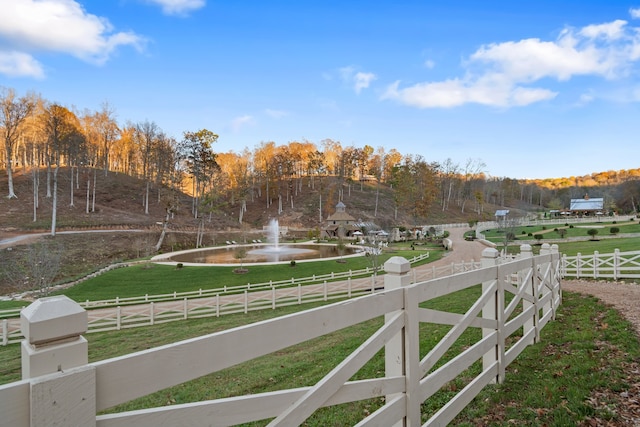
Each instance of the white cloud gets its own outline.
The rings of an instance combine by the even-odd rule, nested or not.
[[[350,85],[353,85],[354,91],[359,94],[362,90],[367,88],[370,86],[371,82],[377,79],[376,74],[356,71],[355,67],[351,66],[347,66],[338,70],[343,81]]]
[[[614,79],[628,74],[630,69],[640,57],[640,31],[636,28],[630,28],[625,20],[617,20],[609,23],[586,26],[578,30],[567,28],[553,41],[545,41],[535,38],[483,45],[465,61],[466,72],[464,76],[440,81],[419,83],[402,89],[399,81],[390,85],[382,96],[383,99],[395,99],[404,104],[421,108],[449,108],[471,103],[499,107],[523,106],[557,97],[557,92],[541,86],[546,78],[563,82],[579,75]]]
[[[4,45],[13,51],[28,56],[36,52],[48,51],[68,54],[89,62],[100,64],[105,63],[118,47],[128,45],[140,50],[145,42],[143,38],[132,32],[115,32],[107,19],[87,13],[76,0],[12,0],[11,7],[3,7],[0,17],[0,38],[5,40]],[[13,72],[19,72],[21,68],[15,68]],[[6,56],[8,51],[3,51]]]
[[[376,79],[375,74],[369,73],[357,72],[354,77],[355,85],[354,90],[355,88],[356,93],[360,93],[362,89],[368,88],[371,82]]]
[[[169,15],[185,15],[192,11],[202,8],[206,5],[206,0],[146,0],[150,3],[155,4],[160,6],[164,14]]]
[[[252,125],[254,124],[254,120],[252,116],[248,115],[244,115],[236,118],[232,120],[231,125],[232,130],[235,132],[239,131],[241,128],[247,125]]]
[[[288,115],[289,114],[285,111],[269,109],[266,109],[265,112],[268,116],[275,119],[279,119],[284,117]]]
[[[601,24],[589,25],[585,27],[580,30],[580,34],[586,37],[591,38],[597,38],[601,37],[606,39],[615,40],[620,38],[624,36],[624,28],[628,21],[620,20],[616,20],[610,23]]]
[[[631,8],[629,11],[630,15],[633,19],[640,19],[640,8]]]
[[[453,108],[469,103],[474,103],[496,107],[519,106],[554,98],[557,94],[545,89],[519,87],[515,88],[498,84],[489,80],[478,81],[469,83],[458,79],[453,79],[440,82],[422,83],[400,90],[398,81],[389,86],[381,99],[396,99],[404,104],[420,108]]]
[[[0,73],[12,77],[31,77],[39,79],[44,78],[44,72],[40,63],[37,61],[30,55],[20,52],[4,52],[0,51]]]
[[[429,69],[433,69],[435,66],[435,62],[431,60],[426,60],[424,64],[425,68]]]

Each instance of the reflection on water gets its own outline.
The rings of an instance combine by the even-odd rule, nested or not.
[[[328,258],[350,255],[362,250],[357,247],[351,247],[347,246],[339,249],[336,245],[318,245],[308,244],[286,245],[281,244],[276,248],[272,246],[258,245],[247,245],[239,247],[224,247],[205,249],[172,255],[166,260],[175,262],[192,263],[219,264],[244,264],[262,262],[274,262],[283,261]],[[241,259],[238,258],[239,248],[246,249],[246,256]]]

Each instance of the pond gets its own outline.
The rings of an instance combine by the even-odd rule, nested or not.
[[[349,245],[345,245],[340,248],[334,244],[281,244],[274,246],[267,244],[250,244],[248,245],[233,245],[222,247],[198,249],[170,253],[154,257],[151,261],[158,262],[171,262],[187,264],[197,264],[214,265],[271,263],[297,261],[305,261],[365,255],[362,247]]]

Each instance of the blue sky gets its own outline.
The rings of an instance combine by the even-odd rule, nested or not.
[[[21,95],[33,90],[46,99],[79,110],[99,110],[105,101],[115,109],[119,123],[153,121],[168,135],[180,139],[183,132],[206,128],[220,135],[215,152],[251,150],[267,140],[280,144],[308,139],[320,146],[323,139],[339,140],[343,146],[395,148],[403,154],[422,155],[427,161],[442,162],[448,159],[463,166],[469,160],[483,161],[487,175],[514,178],[537,178],[579,176],[601,171],[640,168],[637,144],[640,119],[640,4],[615,1],[440,1],[347,1],[77,0],[0,0],[0,86],[14,88]]]

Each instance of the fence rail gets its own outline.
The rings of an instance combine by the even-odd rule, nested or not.
[[[630,251],[622,252],[615,248],[614,253],[600,254],[597,250],[591,255],[583,255],[579,253],[575,256],[562,256],[561,270],[564,277],[585,278],[591,278],[595,279],[604,278],[609,278],[614,280],[623,279],[636,279],[640,278],[640,251]]]
[[[372,267],[367,267],[359,270],[351,270],[344,272],[336,272],[299,278],[294,278],[277,281],[273,281],[242,285],[229,286],[225,285],[214,288],[180,292],[176,291],[164,294],[146,295],[130,297],[119,297],[103,300],[89,300],[78,302],[81,306],[87,309],[98,307],[118,306],[140,304],[147,304],[151,302],[159,302],[208,297],[219,295],[240,293],[246,291],[250,291],[270,289],[274,287],[285,287],[318,283],[326,281],[344,280],[377,274],[377,270]],[[0,310],[0,319],[18,317],[22,308]],[[408,259],[413,264],[427,259],[431,256],[428,251]]]
[[[167,294],[82,302],[78,304],[89,311],[89,333],[152,325],[158,323],[203,317],[216,317],[226,314],[230,314],[313,302],[355,297],[382,289],[382,280],[372,267],[360,270],[311,276],[297,279],[233,286],[188,292],[175,292]],[[23,338],[20,329],[20,313],[25,307],[0,311],[0,345],[19,343]],[[436,277],[470,269],[474,262],[449,265],[418,276],[416,272],[413,280],[425,280],[429,274]],[[410,263],[415,263],[429,258],[429,252],[410,258]]]
[[[167,322],[206,317],[217,317],[227,314],[239,313],[315,302],[357,297],[366,294],[380,292],[383,288],[383,276],[376,274],[367,277],[353,278],[332,282],[326,281],[310,285],[303,285],[304,280],[299,281],[297,285],[261,287],[242,288],[241,292],[218,293],[208,297],[190,299],[186,298],[164,301],[152,301],[145,304],[100,307],[93,304],[83,307],[88,309],[88,333],[108,331],[147,326]],[[416,268],[412,269],[410,275],[412,283],[479,269],[482,263],[471,261],[450,264],[445,266]],[[15,317],[1,320],[2,345],[19,343],[23,338],[20,319]],[[428,255],[422,255],[423,260]]]
[[[194,297],[201,291],[149,296],[151,300],[143,304],[133,304],[124,299],[119,300],[121,305],[112,305],[112,300],[79,303],[89,311],[88,333],[125,329],[188,319],[220,316],[230,314],[316,302],[356,297],[381,291],[383,278],[375,274],[367,277],[354,278],[357,272],[347,272],[297,279],[293,284],[289,281],[270,282],[258,284],[202,291],[202,298]],[[596,251],[591,255],[561,256],[560,273],[562,277],[572,278],[613,279],[640,279],[640,251],[620,252],[617,248],[613,254],[600,254]],[[481,268],[481,262],[472,260],[438,267],[428,265],[411,269],[411,283],[419,282],[475,270]],[[20,328],[19,314],[22,309],[0,311],[0,316],[7,312],[13,317],[0,319],[0,345],[18,344],[23,338]],[[429,253],[410,259],[415,262],[427,257]],[[503,263],[513,260],[500,258],[496,262]],[[325,281],[309,285],[304,284],[321,279]],[[341,280],[341,275],[346,275],[346,280]],[[330,276],[335,282],[327,281]],[[147,297],[138,297],[143,301]],[[521,254],[513,259],[519,259]]]
[[[394,257],[385,262],[384,291],[285,316],[94,363],[87,363],[87,349],[80,324],[82,308],[61,297],[40,300],[22,313],[28,333],[23,345],[23,380],[0,386],[0,425],[14,426],[67,425],[92,425],[101,427],[138,426],[175,425],[232,425],[271,419],[270,426],[301,425],[320,407],[384,396],[379,408],[363,418],[358,425],[386,425],[431,426],[448,424],[488,383],[503,381],[506,367],[530,344],[540,340],[541,329],[554,317],[561,301],[559,254],[553,251],[533,257],[530,247],[518,260],[498,264],[498,252],[490,247],[483,252],[482,268],[412,284],[410,266],[404,258]],[[283,349],[382,316],[386,319],[381,326],[314,385],[257,394],[100,415],[95,414],[137,398]],[[424,308],[431,300],[471,288],[477,289],[479,295],[463,314]],[[383,348],[387,367],[370,378],[350,382],[354,374]],[[420,324],[445,324],[451,329],[435,344],[421,349]],[[455,378],[467,384],[449,400],[441,404],[432,399],[437,390]],[[480,330],[477,341],[469,346],[453,346],[459,337],[469,329]],[[41,319],[47,313],[54,313],[53,328],[31,319]],[[469,380],[469,366],[481,364],[480,372]],[[422,413],[426,401],[437,408],[431,412]]]

